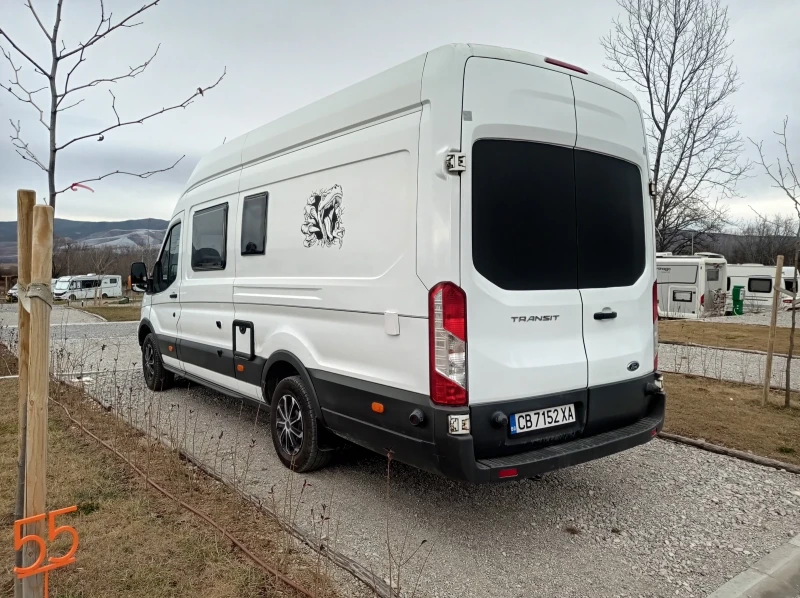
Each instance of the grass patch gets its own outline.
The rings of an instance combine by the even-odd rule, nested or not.
[[[139,321],[141,314],[141,304],[135,304],[133,305],[107,306],[93,307],[76,307],[74,308],[88,313],[100,316],[107,320],[112,322],[135,321]]]
[[[0,376],[18,375],[18,361],[16,355],[5,346],[0,344]]]
[[[667,407],[664,431],[692,438],[702,438],[712,443],[795,464],[800,464],[800,394],[794,392],[790,409],[782,408],[784,392],[772,392],[767,406],[761,407],[761,387],[734,383],[681,374],[665,373],[665,387],[667,394]]]
[[[769,330],[769,326],[728,323],[718,323],[703,321],[673,320],[660,320],[659,325],[659,340],[680,343],[688,343],[711,346],[763,351],[767,350]],[[778,327],[776,333],[774,349],[776,353],[788,354],[790,328]],[[800,333],[797,333],[795,347],[795,354],[800,353]]]
[[[49,406],[51,429],[48,440],[48,510],[78,504],[79,512],[64,517],[59,523],[76,527],[81,538],[76,564],[51,573],[50,596],[58,598],[156,598],[177,597],[232,598],[300,595],[256,566],[209,525],[152,489],[122,461],[79,430],[52,401]],[[73,415],[88,429],[117,448],[124,455],[147,470],[151,478],[177,496],[214,518],[263,560],[281,569],[291,578],[322,598],[337,596],[326,566],[318,570],[315,557],[284,542],[278,522],[191,466],[161,444],[149,440],[84,397],[80,391],[64,384],[52,383],[51,396],[68,407]],[[16,483],[17,417],[17,379],[0,380],[0,568],[4,581],[0,582],[0,596],[12,596],[11,569],[13,565],[12,534],[14,495]],[[59,542],[50,547],[50,555],[63,554],[67,547]]]

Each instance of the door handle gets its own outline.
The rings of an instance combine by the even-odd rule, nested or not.
[[[613,319],[617,317],[617,313],[614,311],[603,311],[594,313],[594,320],[602,320]]]
[[[177,293],[172,292],[169,296],[172,299],[176,299],[178,297]]]

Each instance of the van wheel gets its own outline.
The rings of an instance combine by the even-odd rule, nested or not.
[[[74,301],[78,298],[73,294],[71,294],[68,299],[71,301]]]
[[[274,391],[270,407],[270,425],[272,440],[279,458],[285,466],[297,472],[307,472],[322,468],[330,461],[333,452],[321,450],[319,444],[320,431],[309,396],[300,377],[293,376],[281,380]]]
[[[142,345],[142,359],[143,371],[146,384],[149,389],[155,391],[160,391],[168,389],[172,387],[174,383],[174,374],[164,368],[156,336],[150,332],[146,337]]]
[[[102,299],[108,299],[108,295],[105,293],[102,294]]]

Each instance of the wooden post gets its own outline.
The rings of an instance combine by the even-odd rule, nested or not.
[[[792,299],[791,327],[789,341],[789,348],[786,363],[786,377],[785,400],[784,407],[789,409],[791,400],[791,369],[794,345],[796,322],[796,302],[800,294],[798,294],[798,261],[800,258],[800,249],[796,246],[794,254],[794,265],[793,279],[794,277],[793,289],[794,295]]]
[[[37,204],[33,209],[33,224],[31,266],[31,283],[29,287],[30,313],[31,321],[30,334],[29,381],[28,388],[25,499],[25,509],[26,517],[46,513],[46,472],[48,429],[49,365],[50,341],[50,315],[52,297],[50,288],[52,268],[53,228],[53,207]],[[25,598],[43,598],[44,580],[41,574],[23,579],[23,590]],[[46,540],[46,521],[26,525],[25,535],[37,535]],[[32,563],[38,555],[35,543],[26,543],[25,560]]]
[[[773,298],[771,320],[769,332],[764,384],[762,399],[762,406],[766,406],[771,380],[772,361],[777,320],[777,313],[780,300],[780,289],[784,259],[783,255],[777,256],[776,273],[773,288]]]
[[[15,520],[25,518],[25,464],[28,385],[28,364],[30,344],[29,336],[30,326],[30,314],[24,307],[22,298],[30,281],[31,271],[31,244],[33,208],[36,200],[35,190],[18,190],[17,195],[18,217],[18,326],[19,340],[18,363],[18,444],[17,483],[15,509]],[[22,598],[22,581],[15,578],[14,592],[15,598]],[[23,551],[19,550],[15,555],[15,565],[19,567],[23,566]],[[6,292],[8,289],[8,276],[6,276]]]

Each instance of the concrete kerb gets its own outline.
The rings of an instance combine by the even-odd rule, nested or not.
[[[796,535],[793,539],[774,550],[753,565],[747,570],[732,579],[708,596],[708,598],[796,598],[800,597],[800,535]]]

